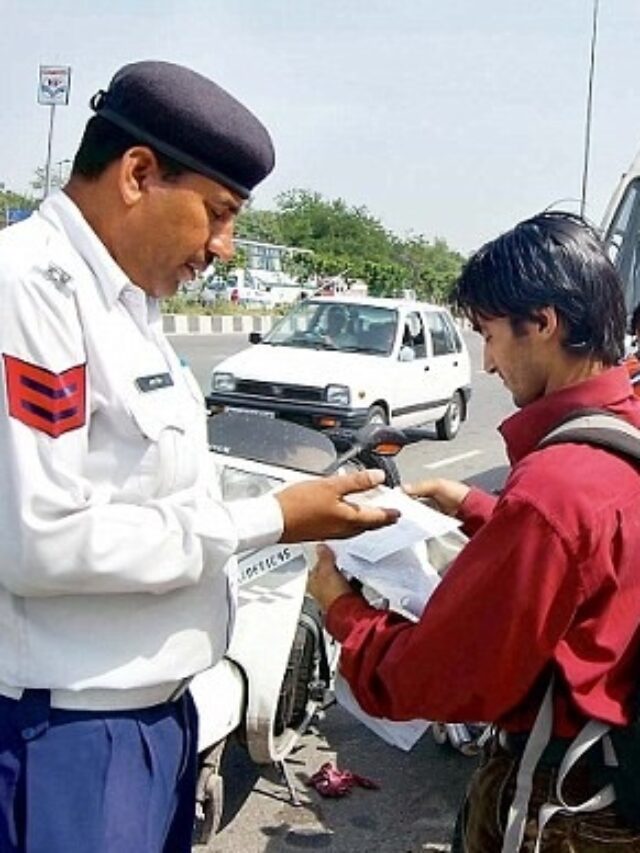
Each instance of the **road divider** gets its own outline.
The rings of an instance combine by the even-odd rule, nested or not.
[[[265,333],[269,331],[275,319],[270,315],[208,315],[186,314],[162,314],[162,330],[168,335],[180,335],[197,334],[202,335],[240,333],[248,334],[253,331]]]

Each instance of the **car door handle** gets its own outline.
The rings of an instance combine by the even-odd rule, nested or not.
[[[430,370],[430,365],[428,365],[424,367],[424,370],[425,372]]]
[[[453,364],[454,367],[457,367],[458,365],[458,361],[454,361]]]

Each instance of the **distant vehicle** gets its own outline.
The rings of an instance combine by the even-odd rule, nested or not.
[[[629,317],[640,301],[640,151],[619,182],[607,207],[602,225],[603,232],[609,249],[609,254],[620,274],[624,284],[626,308]]]
[[[247,307],[263,307],[267,309],[273,308],[275,305],[274,297],[270,291],[259,288],[253,287],[234,285],[227,286],[227,298],[231,303]]]
[[[229,280],[211,277],[202,282],[189,283],[181,288],[182,295],[188,302],[196,302],[203,306],[214,306],[221,302],[228,302],[246,307],[261,307],[267,310],[272,309],[275,304],[273,296],[269,291],[259,288],[238,285],[233,278]]]
[[[258,332],[248,336],[254,345],[219,364],[213,373],[207,402],[212,412],[228,409],[250,410],[268,417],[279,417],[320,428],[355,427],[368,423],[386,423],[400,428],[434,422],[439,439],[453,439],[466,415],[471,391],[469,353],[449,312],[443,307],[412,301],[346,296],[310,298],[300,301],[263,339]]]

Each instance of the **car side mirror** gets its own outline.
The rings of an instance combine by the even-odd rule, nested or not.
[[[407,362],[415,360],[415,352],[413,348],[404,344],[400,349],[398,359],[402,362]]]
[[[259,344],[262,340],[262,332],[253,331],[249,333],[248,339],[251,344]]]

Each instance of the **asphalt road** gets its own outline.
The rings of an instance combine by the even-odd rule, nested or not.
[[[289,761],[304,804],[294,808],[275,770],[259,773],[240,748],[231,744],[225,753],[224,764],[227,787],[222,831],[210,847],[210,853],[276,853],[320,849],[336,853],[412,853],[449,850],[449,842],[456,811],[475,760],[435,743],[428,732],[409,753],[402,752],[379,739],[339,707],[331,707]],[[509,395],[498,380],[481,372],[480,338],[472,333],[466,335],[473,363],[473,390],[469,418],[453,442],[441,442],[434,438],[404,450],[398,460],[404,481],[414,481],[433,476],[462,479],[491,490],[499,487],[506,473],[506,460],[496,425],[513,410]],[[212,367],[220,360],[247,345],[243,335],[173,337],[173,343],[180,355],[187,360],[205,390]],[[355,789],[349,797],[335,800],[323,799],[306,787],[305,782],[326,760],[369,777],[380,783],[379,791]]]

